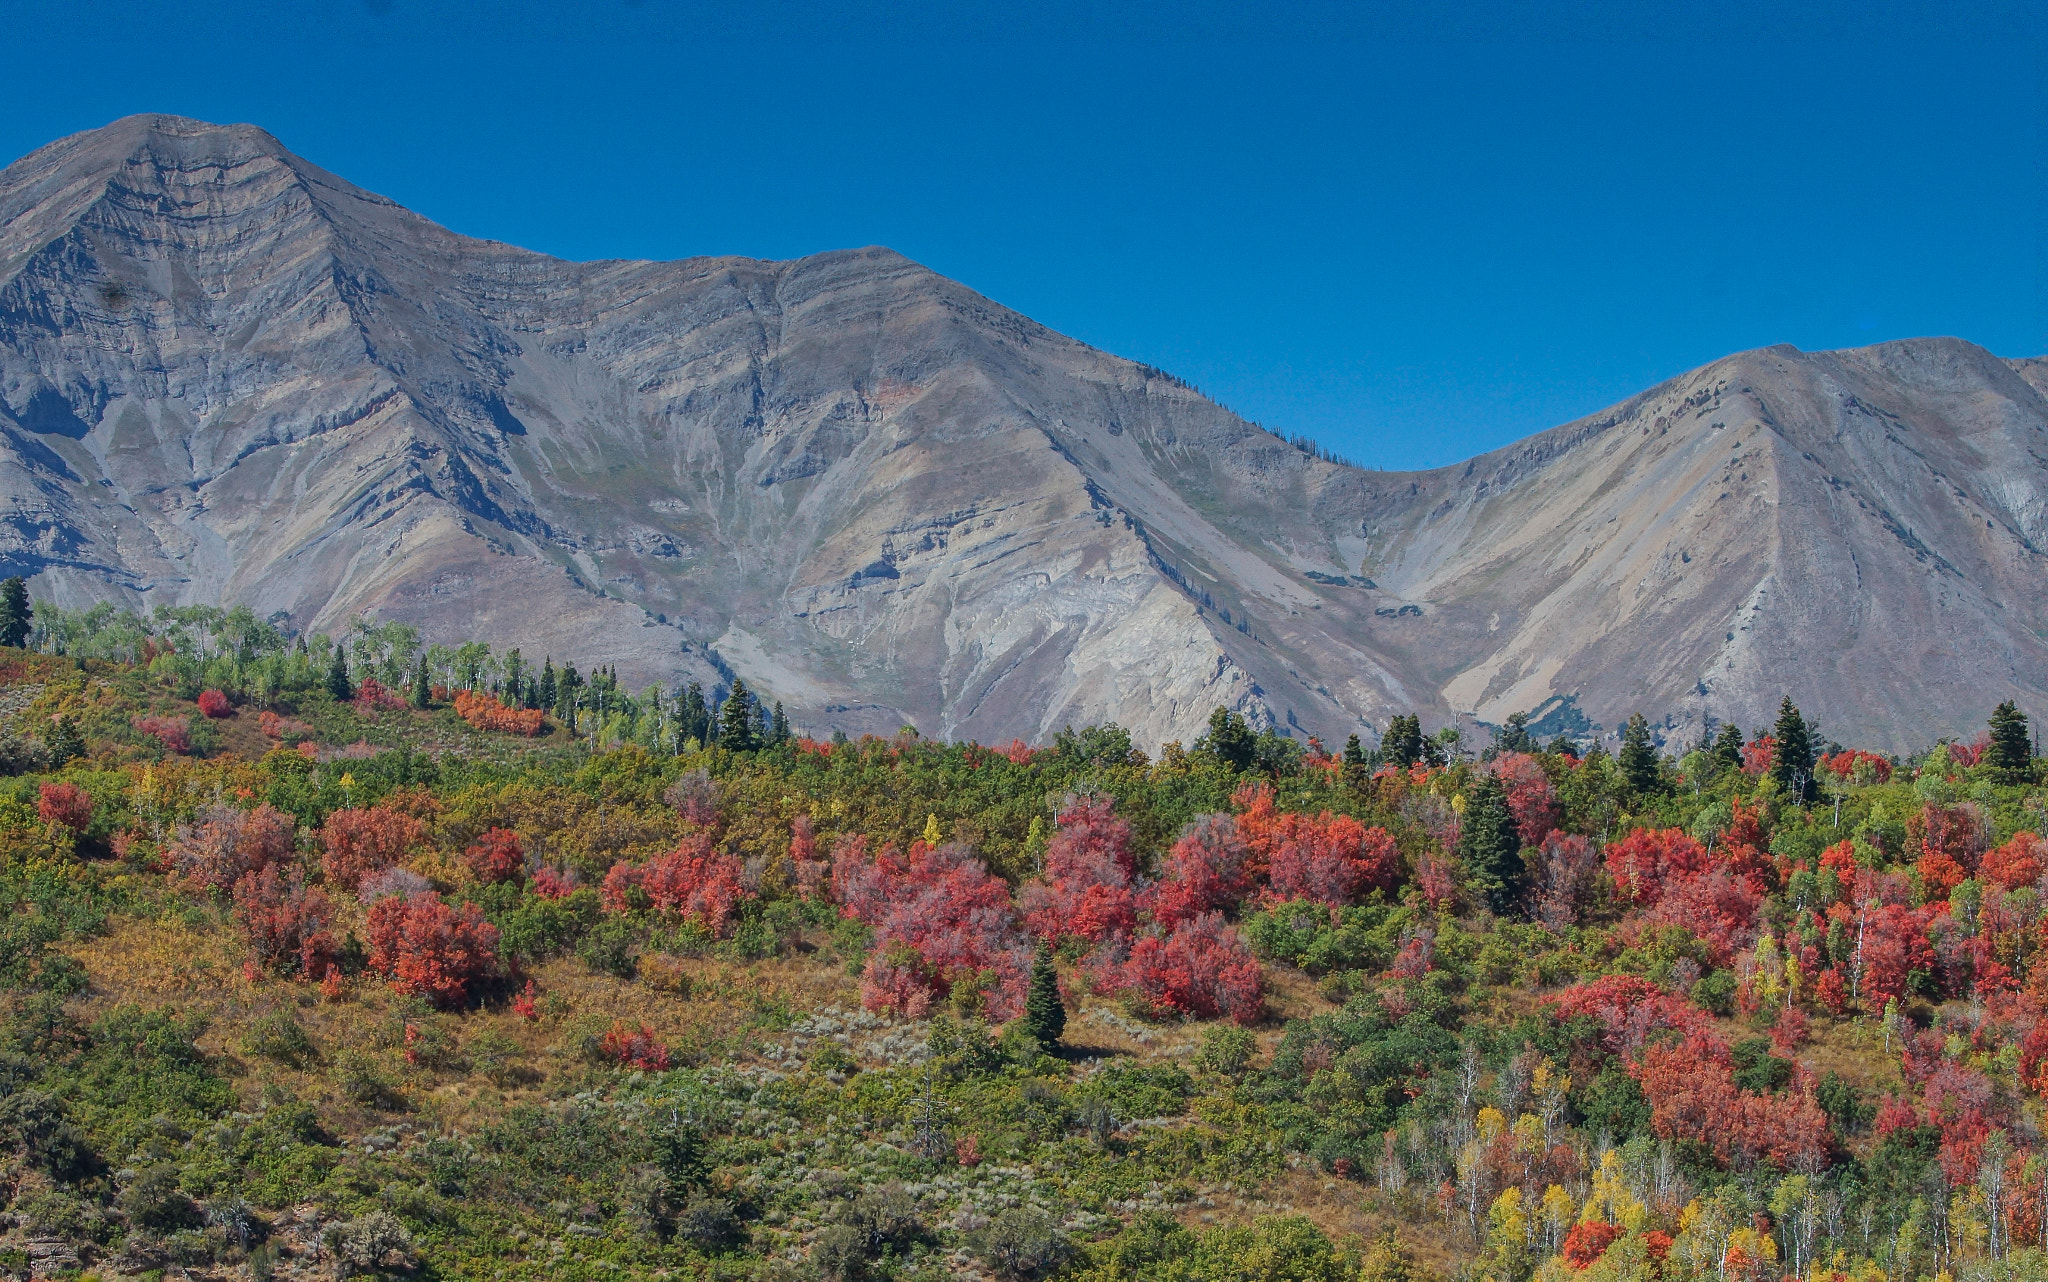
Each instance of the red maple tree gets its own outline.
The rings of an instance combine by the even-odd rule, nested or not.
[[[497,973],[497,930],[474,904],[466,903],[458,910],[447,905],[436,892],[427,892],[413,897],[389,896],[378,900],[369,910],[366,927],[370,946],[369,967],[390,980],[393,989],[403,994],[423,996],[444,1008],[462,1003],[473,985]]]
[[[426,827],[418,818],[379,807],[333,811],[319,832],[323,848],[323,868],[329,884],[353,892],[367,875],[397,864],[426,837]]]
[[[94,808],[91,796],[76,784],[66,781],[39,785],[36,811],[45,824],[69,829],[75,834],[83,835],[91,824]]]

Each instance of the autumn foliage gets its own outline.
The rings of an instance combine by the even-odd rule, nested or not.
[[[1277,811],[1272,788],[1262,784],[1240,790],[1232,800],[1241,809],[1236,822],[1252,854],[1251,865],[1267,876],[1274,896],[1281,899],[1306,898],[1338,907],[1356,901],[1375,888],[1391,888],[1399,877],[1398,850],[1384,828],[1368,829],[1353,817],[1325,811],[1313,814]]]
[[[606,911],[616,914],[645,909],[691,921],[716,938],[727,933],[738,902],[755,896],[745,883],[744,870],[738,859],[714,849],[708,836],[694,833],[686,836],[676,850],[640,865],[618,863],[605,876],[600,892]]]
[[[292,818],[264,804],[246,812],[223,804],[204,807],[191,823],[181,826],[165,851],[173,868],[190,882],[215,890],[228,891],[246,874],[286,860],[293,849],[295,826]]]
[[[243,875],[232,889],[236,920],[248,937],[256,961],[262,968],[308,981],[324,979],[340,951],[332,931],[333,911],[324,892],[306,886],[302,872],[296,867],[285,868],[273,863]]]
[[[523,876],[525,869],[525,849],[517,833],[508,829],[493,827],[485,831],[465,851],[464,860],[479,880],[488,883],[518,880]]]
[[[833,852],[832,893],[843,914],[873,928],[877,944],[863,975],[863,1002],[871,1009],[890,1009],[913,1018],[923,1015],[959,981],[981,986],[992,1018],[1009,1019],[1021,1010],[1030,956],[1026,937],[1016,921],[1008,887],[962,844],[948,843],[935,848],[916,841],[905,854],[888,845],[870,856],[863,838],[844,838]]]
[[[491,694],[457,689],[453,698],[454,709],[460,718],[479,730],[508,733],[530,737],[539,734],[545,721],[545,714],[540,710],[509,707]]]
[[[202,715],[210,719],[223,719],[233,715],[233,708],[225,693],[217,689],[208,689],[200,693],[197,700],[197,706]]]
[[[404,994],[421,996],[443,1007],[459,1005],[475,985],[496,974],[498,932],[474,904],[464,904],[460,910],[450,907],[434,892],[411,897],[389,896],[370,906],[366,925],[369,947],[368,967],[389,980],[393,989]]]
[[[1122,959],[1111,953],[1094,958],[1089,977],[1096,991],[1111,995],[1129,993],[1139,995],[1157,1012],[1197,1018],[1228,1017],[1241,1024],[1255,1023],[1263,1012],[1263,972],[1241,938],[1225,922],[1220,913],[1209,912],[1174,925],[1170,930],[1151,929],[1138,936]]]
[[[38,815],[45,824],[65,828],[80,836],[90,827],[94,810],[92,797],[76,784],[66,781],[40,784],[38,792],[37,807]]]
[[[1070,800],[1058,817],[1058,832],[1048,844],[1044,856],[1044,880],[1025,887],[1018,899],[1031,932],[1050,941],[1071,935],[1092,943],[1128,935],[1137,925],[1138,895],[1134,885],[1135,863],[1128,825],[1114,815],[1112,804],[1105,799]]]
[[[363,809],[342,809],[330,815],[320,831],[324,871],[329,884],[353,892],[366,876],[397,864],[426,838],[426,825],[415,817],[379,807]]]
[[[599,1052],[604,1059],[628,1068],[644,1071],[666,1071],[671,1065],[670,1050],[644,1022],[635,1027],[622,1020],[617,1020],[599,1041]]]
[[[166,750],[179,755],[189,755],[192,749],[188,722],[182,717],[148,716],[139,715],[131,718],[131,726],[136,730],[157,740]]]

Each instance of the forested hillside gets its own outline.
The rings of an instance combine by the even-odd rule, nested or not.
[[[1148,758],[1114,725],[1068,731],[1046,744],[807,739],[765,691],[621,689],[604,658],[421,647],[404,625],[360,625],[344,637],[290,637],[243,610],[30,612],[18,579],[0,593],[0,1199],[0,1272],[12,1277],[622,1277],[1222,1279],[1852,1279],[2048,1276],[2048,1165],[2037,1132],[2048,1061],[2042,898],[2048,811],[2026,718],[2005,704],[1980,738],[1897,759],[1815,740],[1799,711],[1665,754],[1638,719],[1618,755],[1531,740],[1516,717],[1486,746],[1397,717],[1373,751],[1258,734],[1220,708],[1205,737]]]

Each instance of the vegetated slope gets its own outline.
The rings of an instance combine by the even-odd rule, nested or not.
[[[0,649],[0,1260],[10,1273],[307,1278],[376,1271],[440,1277],[1033,1277],[1118,1282],[1237,1276],[1400,1282],[1466,1273],[1517,1282],[1804,1277],[2038,1276],[2045,1200],[2030,1115],[2048,1078],[2041,821],[2048,808],[2024,719],[2000,709],[1990,735],[1903,763],[1858,751],[1795,760],[1804,724],[1786,708],[1772,737],[1671,758],[1512,752],[1436,764],[1329,758],[1226,719],[1211,739],[1154,765],[1101,727],[1033,748],[897,739],[719,748],[476,732],[445,707],[408,707],[372,686],[335,698],[329,639],[210,649],[179,624],[143,666]],[[1812,801],[1786,790],[1816,772]]]
[[[1006,738],[1114,718],[1149,744],[1192,738],[1218,703],[1331,740],[1406,710],[1488,719],[1564,697],[1609,728],[1637,708],[1677,729],[1702,713],[1755,721],[1789,688],[1835,733],[1960,730],[1982,691],[2039,692],[2043,648],[2028,618],[2041,573],[2030,544],[2043,402],[2009,366],[1961,344],[1923,343],[1812,357],[1776,350],[1733,358],[1594,418],[1451,470],[1368,473],[1311,458],[1157,371],[1086,348],[881,248],[795,259],[571,263],[454,234],[296,158],[262,130],[150,115],[53,143],[0,173],[0,448],[10,566],[39,571],[36,592],[66,603],[240,600],[321,628],[362,611],[553,653],[591,654],[594,635],[630,682],[741,675],[784,700],[802,725]]]

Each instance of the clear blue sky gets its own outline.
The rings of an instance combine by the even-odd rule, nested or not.
[[[885,243],[1067,334],[1177,373],[1245,415],[1382,467],[1443,464],[1576,417],[1725,352],[1780,342],[1821,349],[1924,334],[1957,334],[2008,356],[2048,353],[2048,98],[2039,8],[2026,4],[1797,6],[1738,0],[1707,4],[1225,6],[1112,4],[701,6],[658,0],[453,5],[401,0],[250,3],[10,4],[0,91],[0,150],[15,157],[57,136],[145,110],[261,124],[309,159],[459,230],[570,257],[788,256]]]

